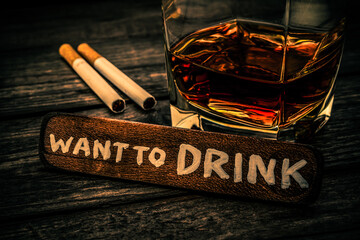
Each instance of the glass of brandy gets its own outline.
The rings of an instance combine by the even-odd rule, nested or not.
[[[172,123],[176,127],[190,128],[239,134],[258,137],[290,141],[307,141],[329,120],[334,99],[334,86],[342,54],[345,18],[340,1],[316,0],[285,0],[281,1],[245,0],[162,0],[162,6],[166,62]]]

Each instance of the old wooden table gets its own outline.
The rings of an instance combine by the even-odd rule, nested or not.
[[[325,172],[320,197],[314,204],[307,206],[289,206],[265,202],[256,202],[140,183],[45,170],[38,156],[39,129],[42,116],[51,111],[60,111],[166,125],[170,125],[170,118],[162,41],[160,1],[112,1],[35,5],[31,2],[21,6],[13,4],[1,15],[0,62],[0,201],[0,239],[59,239],[128,238],[133,239],[174,238],[187,239],[192,237],[226,239],[358,239],[360,222],[360,189],[359,185],[360,145],[360,80],[359,63],[360,49],[356,47],[358,36],[356,21],[350,21],[343,60],[339,75],[332,118],[322,132],[310,143],[321,151],[325,158]],[[130,76],[159,100],[155,111],[145,112],[128,100],[128,109],[123,114],[112,114],[58,54],[58,48],[64,41],[76,46],[82,42],[87,42]]]

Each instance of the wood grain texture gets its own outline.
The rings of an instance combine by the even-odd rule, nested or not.
[[[139,123],[109,119],[54,113],[44,117],[41,133],[40,144],[40,156],[46,165],[70,171],[145,182],[237,196],[247,198],[295,203],[311,202],[316,199],[320,190],[320,184],[322,176],[323,161],[319,152],[309,146],[233,135],[167,127],[158,125]],[[300,162],[304,162],[305,166],[297,173],[303,176],[297,179],[294,174],[288,175],[289,186],[284,186],[285,177],[284,172]],[[263,178],[257,176],[258,169],[262,169],[260,165],[251,167],[251,162],[264,165],[265,172],[261,173]],[[61,139],[68,147],[55,144]],[[270,162],[277,163],[276,167],[270,170]],[[222,165],[216,163],[220,158],[224,158]],[[284,161],[288,161],[288,167],[282,166]],[[186,147],[181,156],[181,145]],[[140,147],[147,150],[138,151],[135,147]],[[235,168],[241,169],[241,173],[236,173]],[[235,158],[237,154],[241,155],[241,160]],[[192,171],[186,172],[191,167],[196,165]],[[254,175],[254,179],[250,180],[250,174]],[[237,167],[235,161],[241,161]],[[192,153],[192,158],[186,155]],[[185,165],[181,168],[179,162]],[[305,183],[299,182],[305,178]],[[105,150],[100,151],[98,146]],[[234,175],[239,175],[237,180]],[[265,177],[272,175],[269,179]]]
[[[38,147],[41,118],[47,112],[61,110],[80,114],[166,125],[170,124],[163,57],[161,25],[160,1],[87,1],[85,5],[75,1],[58,3],[42,2],[13,3],[12,7],[7,3],[1,16],[0,61],[0,233],[0,239],[100,239],[108,238],[139,239],[173,238],[259,239],[358,239],[360,192],[358,170],[360,166],[360,104],[359,100],[360,82],[358,39],[360,35],[356,0],[349,8],[349,17],[343,59],[338,76],[332,117],[325,127],[310,144],[320,150],[324,157],[324,179],[319,198],[314,204],[300,208],[276,204],[248,201],[140,183],[44,170],[38,155]],[[141,85],[160,99],[158,107],[153,111],[146,113],[129,101],[127,110],[121,115],[112,114],[81,81],[77,76],[57,54],[58,47],[66,41],[74,45],[87,42]]]
[[[360,216],[358,211],[354,212],[359,202],[354,200],[354,196],[359,193],[357,186],[360,177],[354,171],[350,171],[345,175],[339,171],[324,176],[324,187],[319,199],[314,205],[298,207],[254,202],[209,195],[188,195],[142,201],[124,204],[112,204],[100,206],[91,210],[60,212],[51,216],[26,219],[20,219],[16,222],[3,225],[3,234],[4,238],[32,239],[85,238],[91,239],[112,238],[141,239],[156,239],[160,238],[171,239],[186,239],[195,237],[201,239],[215,238],[234,239],[337,239],[341,238],[352,239],[357,239],[358,230],[357,226],[360,222]],[[337,189],[344,189],[341,193]]]
[[[58,49],[61,44],[68,42],[75,46],[83,42],[87,42],[102,55],[124,72],[155,97],[163,99],[167,97],[166,75],[164,69],[163,39],[161,29],[161,19],[160,2],[143,0],[132,4],[127,1],[120,3],[113,1],[107,1],[101,4],[90,2],[83,6],[79,3],[66,3],[62,5],[41,5],[28,11],[24,9],[12,9],[12,13],[5,19],[8,24],[4,26],[2,33],[6,38],[0,39],[0,47],[2,54],[2,60],[0,60],[0,117],[12,117],[20,114],[41,113],[52,111],[65,111],[72,108],[93,107],[99,107],[102,103],[96,96],[58,54]],[[357,80],[354,76],[360,76],[357,65],[360,54],[360,49],[355,47],[357,43],[356,38],[359,26],[353,24],[348,27],[351,35],[347,36],[343,60],[339,74],[338,82],[345,81],[347,89],[351,90]],[[29,19],[31,15],[31,26],[25,27]],[[80,11],[81,6],[85,9]],[[126,96],[122,96],[127,100]]]
[[[38,150],[41,122],[42,118],[35,117],[1,121],[1,128],[7,131],[0,131],[0,155],[1,159],[0,168],[0,174],[1,178],[0,185],[1,192],[0,197],[0,221],[11,220],[12,221],[24,218],[29,218],[70,211],[81,211],[81,209],[94,208],[104,205],[122,204],[140,201],[147,201],[154,198],[159,198],[187,193],[183,191],[123,181],[116,181],[108,179],[67,174],[45,170],[38,156]],[[129,105],[127,111],[121,114],[122,119],[144,122],[149,122],[161,124],[169,124],[169,116],[168,101],[159,101],[155,111],[145,112],[134,104]],[[119,115],[100,109],[82,111],[82,114],[115,118]]]
[[[0,173],[3,178],[1,185],[1,220],[3,224],[0,232],[4,238],[23,239],[56,238],[56,234],[65,238],[79,237],[98,238],[109,236],[122,236],[130,238],[138,234],[150,238],[160,236],[183,236],[185,228],[188,236],[198,236],[207,232],[213,236],[219,236],[226,231],[231,236],[249,239],[264,238],[269,234],[290,239],[306,238],[313,239],[337,239],[341,236],[346,236],[350,239],[356,239],[356,223],[360,219],[354,210],[360,201],[360,193],[357,185],[359,181],[357,172],[360,154],[356,141],[358,134],[351,123],[351,116],[334,116],[321,134],[318,135],[313,143],[325,156],[325,171],[322,190],[317,202],[301,211],[290,214],[292,207],[244,201],[206,195],[195,195],[191,192],[121,181],[49,171],[45,171],[37,155],[41,118],[37,117],[20,118],[13,120],[2,120],[0,136],[1,156]],[[145,112],[132,104],[120,117],[102,108],[85,110],[78,112],[83,115],[122,119],[166,125],[170,125],[168,101],[160,101],[155,111]],[[167,227],[163,234],[155,230],[156,224],[148,219],[155,219]],[[285,232],[276,231],[268,224],[273,221],[282,225]],[[201,209],[198,201],[192,201],[193,197],[202,199],[203,203]],[[207,200],[213,207],[207,208]],[[348,133],[339,137],[339,132]],[[319,228],[312,228],[312,224],[319,226]],[[217,214],[216,225],[213,220]],[[88,221],[98,222],[90,225]],[[111,218],[110,222],[102,220]],[[269,210],[268,216],[263,214]],[[254,222],[248,222],[251,217]],[[185,209],[187,214],[182,216]]]

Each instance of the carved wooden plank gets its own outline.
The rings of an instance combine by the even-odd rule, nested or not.
[[[55,113],[44,117],[41,133],[40,148],[40,155],[46,165],[70,171],[85,173],[172,186],[216,193],[235,195],[240,197],[284,202],[310,202],[315,200],[319,192],[321,179],[322,165],[322,159],[319,153],[309,146],[233,135],[167,127],[163,126],[109,119]]]
[[[2,179],[0,183],[0,221],[17,221],[22,218],[26,219],[58,214],[69,211],[81,211],[85,209],[94,208],[116,204],[130,204],[134,202],[144,202],[180,195],[187,195],[186,191],[126,181],[112,181],[107,178],[92,177],[72,174],[63,174],[52,171],[45,171],[38,155],[38,147],[41,122],[41,117],[26,117],[10,120],[0,120],[0,159],[0,175]],[[120,115],[113,114],[103,108],[86,110],[81,114],[114,118],[119,116],[123,119],[144,122],[151,122],[165,125],[170,123],[168,101],[159,101],[155,111],[146,112],[134,104],[129,104],[127,110]]]
[[[40,117],[26,117],[10,120],[1,120],[0,129],[0,155],[1,159],[0,174],[5,181],[0,182],[1,195],[0,220],[12,218],[20,219],[25,216],[31,216],[44,215],[56,212],[74,210],[81,211],[82,208],[111,204],[115,201],[119,204],[131,203],[131,201],[150,201],[153,196],[173,196],[179,192],[183,195],[187,195],[188,191],[175,191],[167,188],[157,187],[125,181],[111,181],[104,179],[54,173],[53,171],[45,171],[38,157],[38,146],[41,121]],[[325,130],[316,136],[316,141],[312,143],[323,155],[325,160],[324,167],[326,172],[333,171],[337,172],[355,168],[359,165],[360,159],[359,139],[360,129],[354,130],[355,120],[348,120],[341,112],[335,111],[331,121],[326,125]],[[127,110],[120,115],[116,115],[104,108],[88,109],[78,113],[85,115],[136,121],[164,125],[169,125],[170,121],[168,101],[164,100],[158,102],[156,111],[145,112],[133,104],[129,104]],[[337,184],[327,188],[334,192],[343,193],[344,189]],[[120,196],[125,190],[126,196]],[[321,193],[327,190],[322,187]],[[97,186],[92,188],[93,183]]]

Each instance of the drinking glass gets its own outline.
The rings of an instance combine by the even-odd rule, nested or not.
[[[245,0],[162,0],[162,7],[167,76],[168,80],[172,125],[176,127],[191,128],[290,141],[307,141],[329,120],[334,99],[334,86],[342,54],[345,22],[344,11],[340,1],[316,0],[285,0],[281,1]]]

